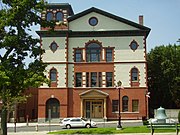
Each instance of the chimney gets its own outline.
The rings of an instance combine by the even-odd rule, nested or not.
[[[139,24],[142,25],[143,25],[143,15],[140,15],[139,18]]]

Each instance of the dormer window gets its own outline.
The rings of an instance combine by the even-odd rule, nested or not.
[[[56,15],[56,21],[63,21],[63,13],[61,12],[57,12]]]
[[[46,16],[46,20],[49,21],[53,20],[53,13],[51,12],[47,12]]]

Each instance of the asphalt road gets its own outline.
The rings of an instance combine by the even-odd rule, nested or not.
[[[8,128],[8,132],[29,132],[36,131],[37,129],[37,127],[35,126],[23,126],[19,127],[15,127],[17,128],[11,127]],[[54,125],[50,124],[50,125],[49,124],[45,125],[39,125],[38,127],[38,131],[51,131],[64,130],[68,130],[64,128],[59,126],[60,125],[55,124],[57,125],[52,124]],[[117,122],[112,123],[110,122],[106,122],[108,123],[101,122],[103,123],[97,123],[97,127],[117,127]],[[138,126],[142,125],[142,122],[122,122],[122,127],[134,126]],[[78,128],[72,128],[75,129],[80,129]]]

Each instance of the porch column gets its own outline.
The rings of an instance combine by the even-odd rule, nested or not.
[[[104,119],[107,119],[106,112],[107,108],[106,110],[106,98],[104,98]]]
[[[81,108],[80,106],[81,112],[81,117],[83,117],[83,99],[81,97]]]

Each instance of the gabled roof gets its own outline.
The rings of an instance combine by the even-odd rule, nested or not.
[[[141,30],[143,30],[147,32],[147,36],[149,34],[150,30],[150,28],[144,26],[139,24],[123,18],[112,14],[97,8],[93,7],[91,8],[90,8],[84,11],[74,15],[68,18],[69,23],[70,22],[83,16],[88,14],[92,12],[96,12],[97,13],[113,19],[124,23],[137,28]]]

